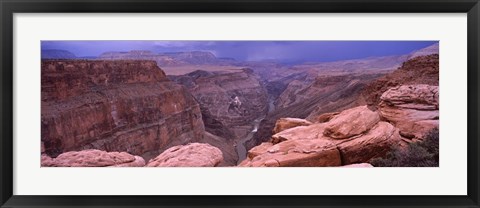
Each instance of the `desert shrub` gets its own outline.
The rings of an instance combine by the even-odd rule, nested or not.
[[[404,149],[398,147],[393,149],[383,158],[376,158],[371,160],[371,164],[376,167],[439,167],[439,134],[438,129],[434,129],[426,134],[425,138],[421,142],[411,143]]]

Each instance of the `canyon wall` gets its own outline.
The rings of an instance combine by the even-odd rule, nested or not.
[[[124,152],[144,157],[147,161],[169,147],[197,141],[203,138],[204,128],[200,107],[191,94],[182,86],[170,81],[154,61],[146,61],[124,60],[120,61],[50,60],[43,60],[41,66],[41,113],[41,138],[46,154],[54,158],[63,152],[90,149]]]
[[[249,69],[242,69],[244,70],[225,72],[210,72],[198,70],[182,76],[168,76],[173,80],[186,86],[200,104],[206,129],[210,133],[229,139],[241,138],[245,136],[251,128],[251,123],[257,118],[265,114],[268,109],[268,96],[266,91],[254,73]]]

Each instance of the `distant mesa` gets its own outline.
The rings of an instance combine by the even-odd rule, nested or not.
[[[44,59],[75,59],[77,58],[76,55],[68,51],[64,50],[51,49],[49,50],[42,50],[41,53],[41,58]]]
[[[106,52],[102,54],[97,58],[102,59],[127,59],[150,60],[155,60],[159,66],[168,66],[191,65],[216,64],[222,64],[234,62],[236,60],[232,59],[218,58],[212,53],[207,51],[199,51],[179,52],[159,53],[155,53],[151,51],[139,50],[133,50],[126,52]]]
[[[434,54],[439,54],[439,43],[436,43],[432,45],[413,52],[409,55],[408,59],[412,59],[420,56],[424,56]]]

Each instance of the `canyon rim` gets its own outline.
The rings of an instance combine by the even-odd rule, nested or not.
[[[392,167],[439,167],[439,41],[162,41],[41,41],[41,132],[39,146],[42,167],[332,167],[355,168]]]

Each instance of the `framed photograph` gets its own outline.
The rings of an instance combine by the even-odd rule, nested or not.
[[[1,112],[0,207],[355,207],[376,206],[389,207],[479,207],[478,82],[479,78],[479,5],[477,0],[391,1],[350,0],[340,1],[301,1],[263,0],[246,2],[206,0],[166,1],[162,0],[24,1],[1,0]]]

